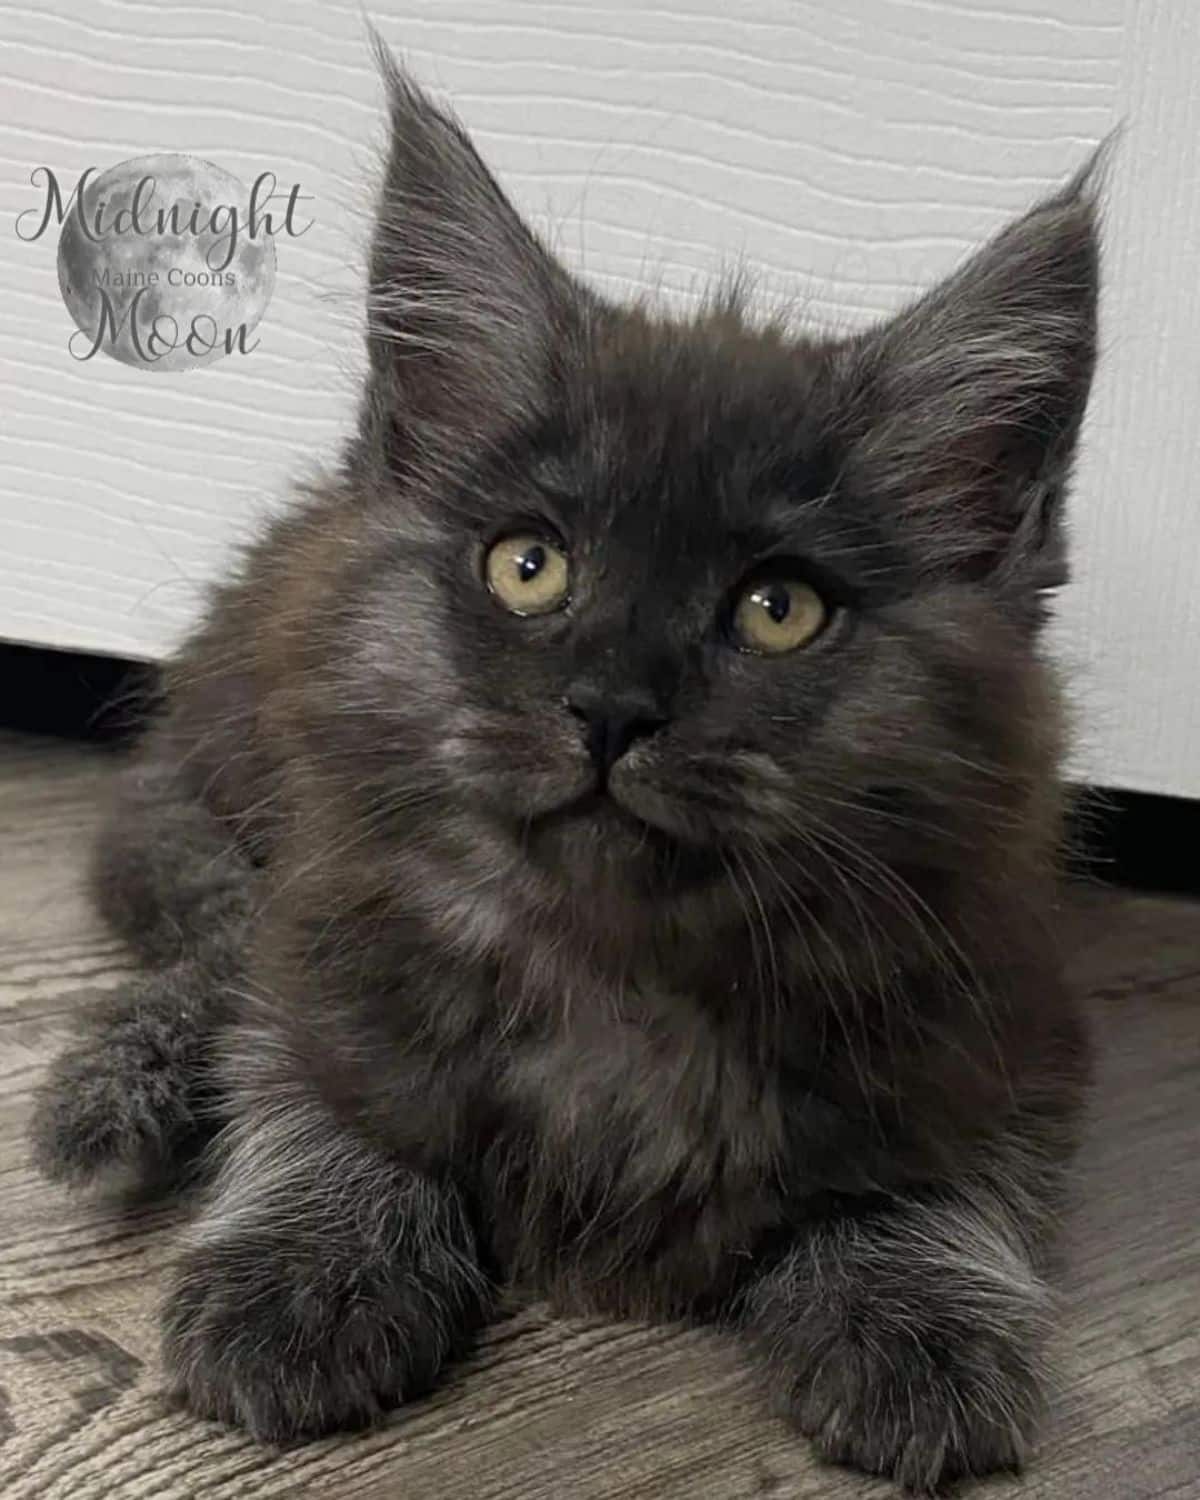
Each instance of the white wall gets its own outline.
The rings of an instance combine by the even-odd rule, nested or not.
[[[1077,668],[1081,706],[1078,773],[1109,784],[1200,795],[1200,694],[1196,694],[1200,509],[1191,490],[1200,396],[1198,299],[1200,7],[1192,0],[690,0],[524,3],[519,0],[374,0],[372,15],[425,81],[448,91],[519,202],[584,273],[613,291],[654,282],[684,298],[712,271],[741,257],[761,269],[771,290],[804,299],[814,319],[850,327],[882,313],[947,270],[970,245],[1076,166],[1119,117],[1128,123],[1113,175],[1104,364],[1076,495],[1077,581],[1063,598],[1061,645]],[[4,287],[0,379],[0,636],[140,656],[162,656],[196,616],[203,588],[265,508],[283,502],[289,478],[332,451],[347,421],[358,354],[356,286],[379,104],[357,0],[260,0],[254,7],[178,0],[23,0],[0,7],[0,277]],[[71,184],[84,167],[167,150],[209,158],[248,181],[264,166],[312,195],[313,230],[278,247],[278,281],[255,354],[187,374],[152,375],[103,358],[79,365],[65,351],[71,325],[56,290],[54,236],[26,245],[11,230],[17,214],[38,200],[28,173],[46,164]]]

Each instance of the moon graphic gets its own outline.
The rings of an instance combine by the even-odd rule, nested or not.
[[[250,336],[264,314],[274,287],[276,262],[274,242],[259,224],[252,239],[249,230],[250,193],[236,177],[209,162],[179,154],[159,154],[129,159],[90,179],[64,219],[58,245],[58,279],[64,303],[88,343],[126,364],[157,372],[186,370],[212,363],[242,345],[248,351],[255,342]],[[153,179],[142,191],[139,207],[140,234],[129,222],[136,190],[142,179]],[[228,259],[230,208],[237,210],[234,258]],[[175,222],[158,231],[159,213],[166,215],[176,205]],[[101,210],[100,234],[95,236],[96,210]],[[221,208],[215,232],[210,219]]]

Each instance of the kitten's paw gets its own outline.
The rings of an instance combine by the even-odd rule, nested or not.
[[[913,1493],[933,1494],[960,1477],[1021,1469],[1029,1449],[1040,1405],[1038,1384],[1032,1362],[1002,1336],[961,1330],[958,1334],[927,1342],[916,1329],[908,1336],[862,1329],[857,1336],[843,1336],[827,1349],[819,1364],[796,1383],[792,1411],[822,1459],[891,1477]]]
[[[323,1264],[320,1244],[266,1230],[214,1243],[191,1253],[184,1261],[164,1313],[164,1355],[175,1397],[198,1415],[245,1428],[257,1439],[274,1442],[371,1425],[400,1403],[427,1391],[462,1338],[460,1294],[448,1285],[444,1294],[425,1277],[405,1273],[405,1266]]]
[[[175,1017],[158,992],[167,985],[156,975],[108,998],[89,1019],[85,1033],[54,1060],[36,1095],[28,1134],[35,1163],[52,1180],[81,1183],[110,1167],[133,1167],[160,1173],[187,1152],[202,1132],[195,1111],[197,1087],[197,1047],[184,1019]]]

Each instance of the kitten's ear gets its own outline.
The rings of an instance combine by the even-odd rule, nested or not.
[[[492,437],[534,408],[546,380],[550,358],[585,297],[521,219],[477,153],[461,123],[433,102],[404,72],[376,33],[372,37],[387,94],[390,140],[370,257],[367,330],[371,369],[369,419],[388,427],[401,446],[425,446],[439,431],[458,440]]]
[[[883,327],[856,340],[848,349],[853,438],[846,480],[880,497],[912,520],[929,565],[1037,590],[1058,586],[1066,577],[1060,510],[1095,361],[1099,267],[1096,194],[1097,158],[1073,182],[1001,232],[943,284]]]

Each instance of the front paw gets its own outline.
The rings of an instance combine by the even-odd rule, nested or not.
[[[994,1331],[940,1329],[932,1339],[916,1327],[904,1332],[873,1329],[867,1325],[834,1339],[793,1388],[792,1412],[822,1459],[891,1477],[914,1493],[935,1494],[956,1478],[999,1471],[1019,1471],[1027,1455],[1040,1404],[1036,1369],[1017,1343]]]
[[[164,1356],[174,1395],[196,1414],[245,1428],[260,1440],[277,1441],[372,1425],[392,1408],[428,1389],[455,1343],[446,1301],[419,1276],[404,1276],[402,1267],[323,1263],[320,1246],[267,1231],[221,1240],[190,1253],[182,1264],[164,1313]]]

